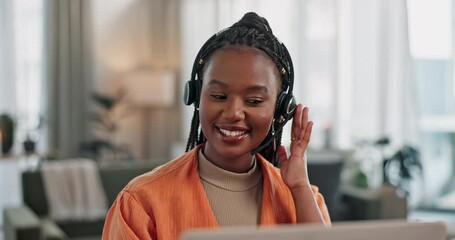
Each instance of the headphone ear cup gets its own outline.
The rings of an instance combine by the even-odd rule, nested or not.
[[[190,80],[186,82],[184,89],[183,98],[184,104],[188,105],[195,104],[196,107],[198,107],[199,103],[200,93],[201,85],[201,81],[199,80]]]
[[[282,92],[279,97],[277,103],[277,107],[275,111],[275,118],[278,119],[283,118],[283,120],[288,120],[292,118],[293,117],[296,106],[296,102],[294,96],[291,94],[287,94],[289,93]]]
[[[190,80],[186,82],[184,89],[183,98],[184,104],[189,105],[193,104],[195,102],[196,98],[196,90],[194,85],[195,85],[194,81]]]

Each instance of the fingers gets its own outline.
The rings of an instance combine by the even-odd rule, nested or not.
[[[311,122],[310,120],[307,124],[303,137],[303,140],[307,146],[310,141],[311,135],[313,124],[312,120]]]
[[[287,160],[287,154],[286,150],[284,146],[280,146],[277,151],[277,154],[279,162],[281,163]]]
[[[292,126],[291,135],[291,140],[292,142],[297,141],[301,142],[299,141],[309,142],[309,141],[311,134],[313,123],[313,122],[308,120],[309,113],[309,109],[301,104],[298,104],[294,117]]]
[[[292,126],[291,135],[291,141],[295,141],[299,139],[300,135],[300,131],[302,123],[302,117],[301,119],[303,106],[302,104],[298,104],[295,112],[294,115]]]
[[[309,110],[306,106],[303,110],[302,119],[302,123],[300,132],[301,140],[302,140],[306,143],[308,143],[311,135],[311,133],[313,122],[309,121],[308,120]]]

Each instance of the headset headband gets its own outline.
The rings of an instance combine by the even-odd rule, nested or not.
[[[185,87],[184,100],[187,105],[194,103],[196,111],[199,109],[200,93],[202,86],[202,69],[207,61],[207,57],[216,50],[225,46],[225,42],[221,41],[217,44],[212,44],[216,39],[226,32],[233,29],[243,27],[249,27],[265,34],[270,38],[278,42],[279,47],[283,52],[283,56],[280,56],[275,52],[261,46],[250,46],[265,52],[275,64],[281,77],[281,82],[282,88],[278,97],[272,125],[271,129],[262,143],[256,148],[251,151],[253,155],[267,148],[281,133],[284,126],[293,116],[296,105],[293,94],[294,74],[294,70],[291,57],[285,45],[273,34],[268,26],[264,24],[265,30],[256,24],[252,23],[246,24],[247,23],[240,24],[236,23],[231,27],[224,29],[210,37],[204,44],[199,51],[194,61],[191,74],[191,78]],[[274,142],[274,152],[276,149],[276,145]]]
[[[282,82],[283,91],[287,92],[288,94],[292,94],[293,90],[294,80],[294,72],[293,63],[289,52],[285,45],[275,36],[267,29],[269,29],[265,24],[266,31],[264,31],[253,24],[245,24],[243,25],[236,25],[224,29],[215,34],[208,39],[201,48],[195,58],[192,69],[191,76],[191,80],[195,80],[194,81],[202,79],[202,76],[200,76],[196,79],[197,75],[200,73],[202,68],[206,62],[206,58],[208,55],[216,50],[225,46],[224,44],[216,45],[209,47],[207,46],[211,43],[219,36],[227,31],[237,28],[244,27],[251,27],[258,31],[262,32],[274,39],[278,42],[284,53],[283,59],[275,53],[268,50],[259,46],[252,46],[266,53],[274,62],[280,74]],[[278,62],[275,61],[276,58]]]

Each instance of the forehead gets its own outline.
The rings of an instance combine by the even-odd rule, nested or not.
[[[228,45],[214,51],[208,59],[207,58],[208,62],[206,63],[210,63],[212,59],[218,55],[222,55],[228,53],[235,53],[239,55],[244,55],[243,58],[246,55],[251,57],[262,58],[265,60],[267,59],[276,69],[276,66],[272,59],[265,52],[254,47],[243,45]]]
[[[226,80],[233,79],[240,80],[255,79],[256,81],[260,81],[268,79],[279,85],[281,81],[280,76],[275,64],[267,54],[257,48],[239,45],[234,45],[221,48],[215,51],[208,60],[204,67],[204,79],[208,78],[223,78],[221,80]]]

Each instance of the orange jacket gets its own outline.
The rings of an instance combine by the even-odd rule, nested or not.
[[[174,240],[178,239],[181,233],[187,230],[195,228],[215,228],[219,226],[212,211],[198,173],[198,153],[200,146],[172,161],[132,180],[120,193],[107,215],[103,232],[103,239],[153,239]],[[290,223],[296,223],[295,207],[291,193],[282,180],[279,170],[262,157],[257,155],[263,174],[263,193],[260,225],[268,225]],[[322,196],[314,186],[313,190],[318,204],[326,222],[330,222],[329,215]]]

